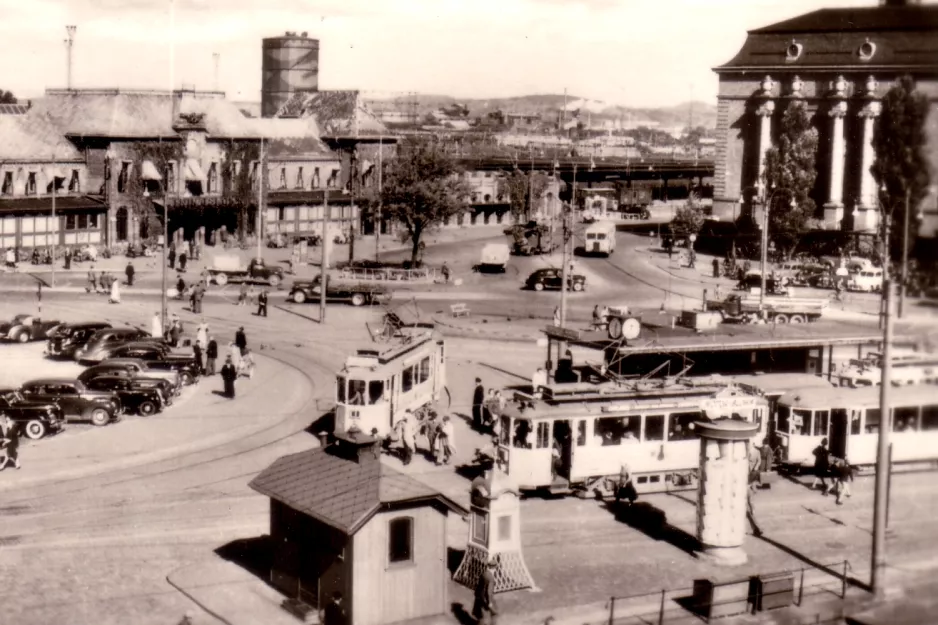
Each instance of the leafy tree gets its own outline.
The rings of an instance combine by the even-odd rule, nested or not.
[[[670,225],[670,230],[674,237],[681,238],[686,237],[692,234],[697,234],[701,229],[705,220],[705,215],[692,193],[688,200],[684,205],[677,208]]]
[[[454,160],[445,154],[438,145],[421,138],[411,138],[399,146],[396,158],[389,163],[383,182],[383,193],[384,213],[389,219],[399,222],[404,228],[404,239],[412,243],[412,265],[416,266],[419,259],[423,234],[444,222],[447,218],[466,210],[466,198],[469,194],[469,190]]]
[[[526,222],[530,219],[533,207],[543,198],[549,184],[547,175],[542,172],[524,172],[516,167],[512,172],[499,180],[499,194],[507,195],[511,208],[511,212],[516,223]]]
[[[818,144],[817,130],[812,127],[804,103],[796,100],[789,104],[782,117],[778,145],[766,150],[764,181],[766,198],[769,204],[769,235],[779,251],[788,259],[803,235],[807,232],[816,209],[815,203],[810,196],[817,177],[817,172],[815,163]]]
[[[917,231],[919,218],[917,207],[927,194],[930,181],[930,172],[924,149],[927,141],[925,123],[929,110],[928,98],[920,92],[915,91],[915,84],[912,76],[902,76],[882,99],[882,111],[873,133],[873,147],[876,156],[871,171],[879,189],[880,198],[885,211],[892,219],[890,249],[901,250],[906,193],[908,197],[910,237]]]
[[[12,92],[0,89],[0,104],[16,104],[18,101]]]

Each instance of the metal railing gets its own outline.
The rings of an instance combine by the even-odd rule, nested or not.
[[[415,281],[426,282],[435,282],[443,280],[439,270],[434,268],[425,267],[416,269],[390,268],[344,268],[339,270],[338,278],[344,280],[411,282]]]

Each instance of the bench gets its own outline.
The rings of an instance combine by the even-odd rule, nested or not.
[[[450,306],[451,313],[454,318],[464,316],[468,317],[470,315],[470,311],[465,303],[458,303]]]

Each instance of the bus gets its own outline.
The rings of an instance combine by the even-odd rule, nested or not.
[[[513,398],[501,412],[495,461],[525,491],[547,490],[555,494],[607,492],[623,464],[629,467],[639,493],[696,488],[701,443],[694,431],[696,422],[728,418],[760,423],[761,433],[757,440],[761,441],[766,427],[768,401],[731,384],[697,384],[687,378],[677,379],[589,383],[578,382],[556,383],[538,386],[536,394],[516,390]]]
[[[375,428],[380,436],[387,436],[407,410],[418,412],[441,398],[446,391],[445,347],[443,338],[431,331],[406,336],[393,346],[381,345],[357,350],[356,354],[349,356],[336,377],[336,389],[335,432],[346,432],[354,427],[367,435]]]
[[[828,389],[807,389],[788,392],[779,399],[777,414],[777,433],[781,440],[783,465],[795,471],[814,465],[813,450],[827,437],[831,455],[845,459],[852,465],[861,467],[874,465],[876,461],[881,414],[880,405],[880,389],[873,387],[857,388],[833,387]],[[932,386],[908,386],[890,395],[892,426],[893,463],[932,462],[938,461],[938,394]]]
[[[588,226],[585,231],[585,245],[584,250],[586,254],[599,254],[608,256],[615,251],[616,243],[616,228],[615,223],[607,221],[598,221]]]

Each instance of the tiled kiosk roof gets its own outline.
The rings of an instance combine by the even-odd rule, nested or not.
[[[343,452],[334,445],[325,449],[319,448],[285,456],[277,460],[249,483],[252,489],[352,536],[380,509],[399,503],[426,501],[435,501],[460,514],[467,514],[466,510],[445,496],[423,483],[382,464],[368,448],[356,454]]]

